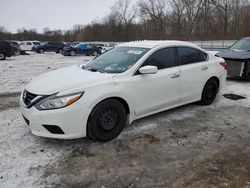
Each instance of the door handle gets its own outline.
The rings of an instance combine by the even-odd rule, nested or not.
[[[178,73],[174,74],[170,77],[173,78],[179,78],[180,76],[180,74]]]
[[[208,67],[205,66],[200,69],[202,70],[208,70]]]

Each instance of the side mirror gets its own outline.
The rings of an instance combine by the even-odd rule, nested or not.
[[[141,67],[139,70],[140,73],[143,74],[156,74],[158,72],[158,68],[156,66],[146,65],[148,66]]]

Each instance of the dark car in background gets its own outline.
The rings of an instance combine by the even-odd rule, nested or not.
[[[45,44],[36,46],[32,48],[32,51],[34,51],[38,53],[51,52],[62,53],[63,49],[66,45],[65,43],[59,42],[46,42]]]
[[[5,57],[10,57],[15,55],[17,48],[10,44],[10,42],[2,40],[0,40],[0,60],[4,60],[7,58]]]
[[[16,54],[20,52],[20,44],[16,41],[10,40],[6,40],[6,42],[7,42],[12,46],[14,51],[15,51],[15,55]]]
[[[62,54],[66,56],[74,56],[78,54],[89,55],[97,56],[101,54],[102,53],[100,49],[101,48],[99,48],[95,46],[90,44],[81,43],[79,44],[78,44],[67,47],[64,48]]]
[[[244,38],[238,41],[229,48],[230,49],[223,50],[217,53],[216,56],[224,58],[226,61],[227,62],[228,76],[236,77],[240,77],[246,80],[250,80],[250,37],[246,37],[248,38]]]

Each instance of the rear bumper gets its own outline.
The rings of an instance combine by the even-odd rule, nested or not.
[[[21,112],[24,118],[26,124],[33,134],[38,136],[51,138],[62,139],[74,139],[79,138],[87,136],[86,135],[87,120],[90,113],[89,109],[77,103],[76,103],[68,107],[56,110],[38,111],[34,106],[29,109],[25,108],[21,103]],[[49,126],[55,126],[62,130],[63,132],[59,134],[52,133],[50,129],[46,129],[47,124]]]

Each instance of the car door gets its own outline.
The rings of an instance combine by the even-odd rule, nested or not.
[[[176,48],[173,47],[161,49],[152,54],[142,65],[141,67],[149,65],[157,66],[158,70],[157,74],[140,74],[138,69],[137,73],[133,77],[132,87],[131,88],[135,97],[133,97],[134,101],[135,115],[138,116],[156,111],[166,107],[174,105],[179,102],[180,84],[180,71],[178,67]]]
[[[45,50],[50,52],[51,50],[52,52],[53,47],[53,43],[49,42],[50,43],[45,44]]]
[[[32,47],[33,47],[31,42],[27,42],[26,45],[26,49],[24,50],[31,51]]]
[[[87,53],[86,52],[87,45],[83,44],[80,44],[77,50],[79,52],[77,53],[83,54]]]
[[[207,73],[209,69],[208,55],[204,52],[200,50],[194,48],[186,47],[178,47],[178,57],[180,66],[181,76],[181,87],[180,102],[187,102],[200,99],[203,88],[205,84],[208,79],[208,75]]]
[[[86,47],[86,52],[88,53],[92,53],[95,47],[93,45],[89,45],[89,43]]]

